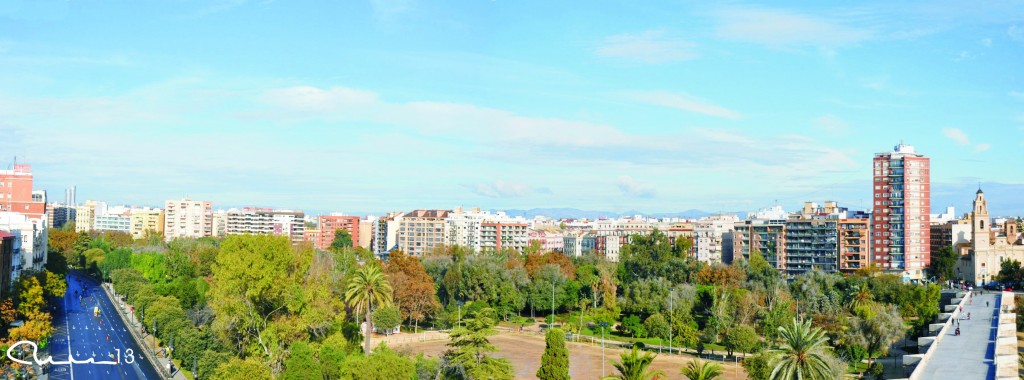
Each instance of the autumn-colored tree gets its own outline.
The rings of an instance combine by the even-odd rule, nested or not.
[[[134,240],[131,234],[126,232],[114,231],[104,231],[102,234],[97,236],[97,238],[101,238],[106,241],[110,243],[111,248],[115,248],[130,247],[134,244]]]
[[[394,302],[399,308],[403,318],[414,322],[417,328],[420,322],[440,308],[440,304],[437,296],[433,278],[427,273],[419,258],[407,255],[402,250],[395,250],[389,255],[388,262],[383,268],[388,280],[394,290]]]
[[[66,231],[59,229],[50,229],[48,232],[48,243],[51,251],[64,256],[64,257],[69,259],[73,256],[75,244],[78,238],[78,234],[73,231]]]
[[[13,301],[9,298],[4,298],[0,303],[0,322],[3,322],[0,325],[0,336],[6,336],[7,331],[6,330],[9,325],[17,319],[17,311],[14,306]]]
[[[705,265],[697,273],[696,278],[698,283],[704,285],[714,285],[722,287],[735,287],[740,285],[746,278],[746,274],[740,269],[734,266],[716,265]]]
[[[571,280],[575,280],[576,268],[569,257],[563,254],[555,252],[549,252],[545,254],[530,254],[526,255],[524,267],[532,278],[538,270],[549,264],[554,264],[559,266],[563,274]]]

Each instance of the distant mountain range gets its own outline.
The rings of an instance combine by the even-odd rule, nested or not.
[[[529,210],[515,209],[499,210],[493,209],[489,211],[493,212],[502,211],[511,217],[520,216],[527,218],[532,218],[536,216],[544,216],[557,219],[564,218],[568,218],[579,219],[584,218],[593,220],[603,218],[610,218],[629,217],[637,215],[641,215],[652,218],[677,218],[696,219],[718,213],[711,213],[701,210],[693,209],[677,212],[645,213],[633,210],[621,212],[586,210],[571,208],[534,208]],[[741,217],[745,216],[746,212],[727,212],[724,214],[735,214]]]

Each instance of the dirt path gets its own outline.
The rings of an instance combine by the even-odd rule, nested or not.
[[[494,355],[510,359],[515,369],[517,379],[536,379],[535,373],[539,367],[545,344],[542,336],[529,334],[503,333],[492,337],[491,341],[500,351]],[[578,343],[568,343],[570,355],[570,376],[575,379],[598,379],[602,376],[601,347]],[[398,351],[415,354],[423,352],[427,357],[439,357],[446,349],[447,340],[436,340],[424,342],[411,341],[389,345]],[[694,357],[687,355],[674,356],[658,355],[652,364],[652,368],[664,371],[667,375],[667,379],[685,379],[678,371]],[[747,378],[742,368],[732,363],[723,363],[726,371],[721,379],[738,380]],[[618,360],[622,350],[606,347],[606,361],[605,374],[610,375],[616,371],[611,363]]]

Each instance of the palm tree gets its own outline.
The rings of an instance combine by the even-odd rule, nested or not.
[[[607,380],[657,380],[665,378],[664,372],[660,370],[648,370],[656,355],[645,351],[641,356],[638,347],[634,346],[631,351],[622,352],[620,361],[613,364],[616,369],[618,370],[619,374],[605,378]]]
[[[365,332],[364,353],[368,356],[371,350],[370,340],[371,332],[370,325],[372,308],[387,305],[392,302],[392,289],[381,269],[376,263],[370,263],[355,272],[353,277],[348,282],[345,297],[347,304],[356,310],[356,316],[365,309],[365,320],[367,328]]]
[[[686,367],[682,368],[680,372],[684,376],[690,380],[713,380],[719,378],[723,372],[723,368],[720,364],[708,361],[704,361],[700,359],[694,359],[688,363]]]
[[[848,306],[850,310],[853,310],[860,306],[865,305],[872,300],[873,296],[866,285],[853,285],[847,295],[848,301]]]
[[[783,343],[780,347],[771,351],[771,359],[768,366],[773,369],[770,378],[774,380],[821,380],[830,379],[834,377],[829,361],[829,354],[825,352],[827,339],[820,329],[811,327],[811,320],[801,321],[793,319],[791,326],[783,326],[778,328]]]

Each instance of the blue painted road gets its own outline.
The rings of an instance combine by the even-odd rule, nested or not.
[[[107,365],[94,363],[51,366],[49,372],[50,378],[63,380],[94,379],[160,379],[156,371],[142,355],[142,351],[133,339],[123,322],[117,314],[111,301],[97,282],[89,278],[72,273],[67,276],[68,289],[63,300],[54,311],[53,325],[55,332],[49,344],[50,352],[56,362],[67,361],[70,353],[77,362],[92,358],[96,361],[118,361],[117,365]],[[96,307],[100,310],[99,317],[93,313]]]

